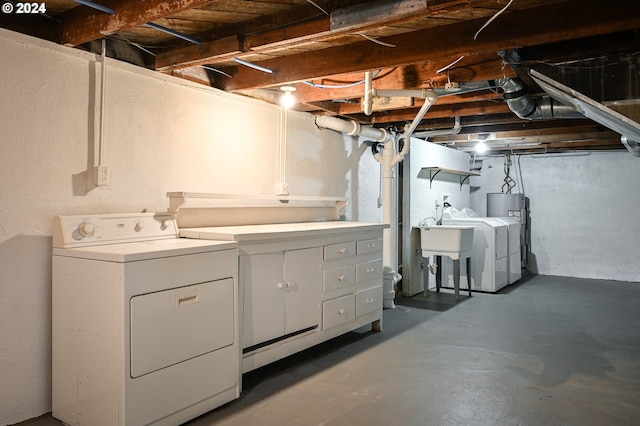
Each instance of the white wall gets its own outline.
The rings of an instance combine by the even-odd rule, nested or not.
[[[638,186],[640,179],[640,158],[632,156],[625,150],[613,152],[600,152],[554,155],[526,155],[520,157],[522,183],[511,192],[521,192],[523,185],[525,194],[530,200],[532,271],[539,274],[625,281],[640,281],[640,223],[637,218],[640,201]],[[504,157],[493,157],[483,161],[482,176],[472,178],[471,206],[485,215],[486,211],[486,193],[500,192],[505,176],[503,169]],[[509,174],[514,180],[517,176],[517,160]]]
[[[94,163],[94,145],[99,133],[100,64],[93,55],[0,30],[0,148],[0,404],[0,424],[14,423],[49,412],[51,394],[51,226],[54,215],[65,214],[153,211],[167,211],[166,192],[175,191],[261,194],[274,194],[278,185],[279,145],[279,107],[202,87],[108,59],[104,137],[104,162],[113,173],[110,187],[93,187],[91,173]],[[381,222],[382,212],[377,206],[379,165],[360,141],[315,127],[312,116],[290,112],[287,129],[286,175],[291,195],[346,196],[352,201],[345,211],[346,219]]]

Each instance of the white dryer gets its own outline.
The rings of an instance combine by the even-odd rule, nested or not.
[[[496,292],[508,284],[508,228],[507,224],[495,218],[468,217],[462,218],[443,218],[443,225],[458,225],[474,227],[473,247],[471,255],[471,290],[487,292]],[[451,260],[447,258],[442,258],[442,279],[447,287],[453,287],[453,266]],[[461,282],[466,280],[467,271],[465,267],[461,267]]]
[[[506,224],[508,228],[508,254],[509,258],[508,265],[508,284],[512,284],[519,280],[522,276],[521,249],[521,225],[520,221],[509,217],[496,218]]]
[[[96,426],[155,425],[177,425],[239,397],[241,384],[238,314],[237,242],[178,239],[176,224],[168,215],[139,213],[56,217],[54,223],[52,270],[52,416],[68,424]]]

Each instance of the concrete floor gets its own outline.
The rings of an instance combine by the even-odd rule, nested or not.
[[[384,311],[383,333],[373,333],[364,328],[244,376],[244,389],[241,398],[189,422],[187,426],[232,425],[630,425],[640,424],[640,284],[534,275],[496,294],[475,294],[456,303],[451,292],[396,300],[397,308]],[[61,424],[48,416],[21,424],[32,426],[57,426]]]

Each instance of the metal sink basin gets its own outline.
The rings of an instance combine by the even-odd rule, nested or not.
[[[454,259],[468,256],[472,249],[473,241],[474,227],[470,226],[444,225],[434,225],[430,226],[419,226],[420,231],[422,256],[427,257],[432,255],[441,256],[448,256]]]

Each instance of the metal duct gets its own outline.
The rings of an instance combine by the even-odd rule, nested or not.
[[[631,139],[626,136],[622,135],[624,136],[621,136],[621,141],[632,155],[639,157],[640,157],[640,144],[638,141]]]
[[[564,118],[583,118],[584,116],[571,107],[554,101],[550,96],[543,96],[534,100],[520,79],[505,78],[497,82],[504,92],[504,98],[512,111],[520,118],[532,120],[541,119]]]
[[[530,70],[530,75],[543,90],[553,98],[571,107],[586,117],[612,130],[621,134],[621,141],[631,154],[640,157],[640,124],[626,116],[544,75],[534,70]]]

